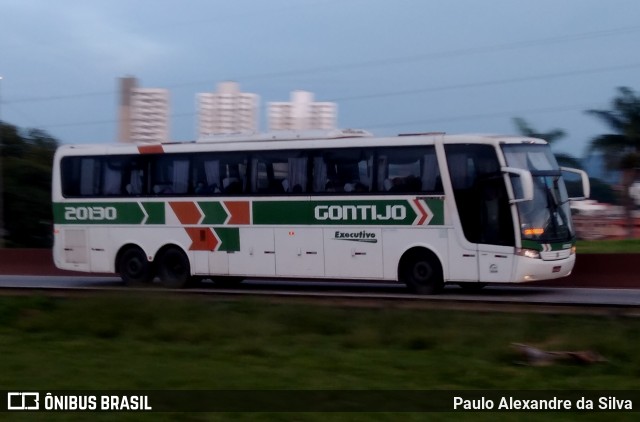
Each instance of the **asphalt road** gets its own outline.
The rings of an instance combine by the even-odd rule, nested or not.
[[[455,286],[447,286],[441,294],[434,296],[417,296],[409,294],[402,285],[389,283],[345,282],[331,282],[303,280],[284,281],[280,280],[247,280],[236,288],[217,288],[214,283],[204,282],[195,289],[189,289],[206,294],[242,294],[284,296],[301,296],[389,298],[435,301],[449,301],[528,304],[551,304],[640,307],[640,289],[624,289],[529,287],[525,285],[488,286],[477,292],[470,293]],[[0,288],[66,289],[127,289],[118,277],[23,276],[11,275],[0,275]]]

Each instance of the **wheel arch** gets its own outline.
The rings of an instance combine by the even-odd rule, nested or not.
[[[415,245],[409,246],[406,250],[401,253],[400,258],[397,265],[396,272],[397,281],[401,281],[401,274],[403,267],[406,263],[408,259],[418,254],[424,254],[432,258],[439,264],[443,279],[446,281],[448,272],[444,264],[445,261],[441,255],[434,251],[434,248],[421,244],[417,244]]]
[[[444,286],[445,282],[442,265],[440,258],[430,249],[422,247],[414,247],[408,249],[402,256],[399,262],[398,269],[398,281],[405,283],[408,289],[417,294],[426,294],[430,295],[439,293]]]

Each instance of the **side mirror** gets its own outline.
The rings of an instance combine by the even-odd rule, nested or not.
[[[583,200],[589,198],[590,194],[590,184],[587,173],[584,171],[579,169],[563,167],[559,167],[562,172],[566,172],[576,174],[580,176],[582,184],[582,188],[583,196],[575,197],[570,197],[569,200]]]
[[[510,200],[511,204],[533,200],[534,191],[533,184],[533,179],[531,173],[528,171],[523,169],[510,167],[502,167],[501,171],[510,175],[518,177],[520,184],[521,189],[518,191],[522,193],[522,198],[514,198]],[[514,189],[514,197],[515,195],[516,188]],[[513,176],[512,179],[513,182]]]

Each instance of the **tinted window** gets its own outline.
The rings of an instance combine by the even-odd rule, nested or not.
[[[190,163],[189,156],[184,154],[166,154],[162,155],[148,156],[150,160],[151,173],[150,182],[151,189],[150,193],[157,195],[183,195],[189,193],[190,179]]]
[[[61,172],[62,192],[64,197],[95,196],[100,194],[101,159],[96,157],[64,157],[61,162]]]
[[[402,193],[442,193],[442,188],[440,174],[434,147],[412,147],[380,148],[377,152],[377,192]]]
[[[289,151],[218,152],[199,152],[191,154],[151,154],[90,157],[64,157],[61,164],[63,195],[67,197],[208,195],[284,195],[310,193],[333,195],[338,194],[348,195],[361,193],[376,194],[433,194],[442,192],[439,169],[433,146],[415,147],[351,148],[328,150]]]
[[[272,152],[256,152],[252,154],[252,192],[259,194],[291,194],[307,192],[307,184],[308,174],[307,157],[304,152],[284,151],[276,151]]]
[[[372,191],[373,157],[373,149],[338,149],[334,151],[325,151],[315,153],[313,157],[313,192],[320,193],[364,193]]]
[[[142,195],[146,193],[146,164],[140,156],[106,156],[104,157],[64,157],[61,162],[62,192],[64,197],[88,197]]]
[[[192,179],[193,193],[197,195],[235,195],[245,193],[247,185],[247,155],[243,153],[198,153],[193,155],[193,164]]]

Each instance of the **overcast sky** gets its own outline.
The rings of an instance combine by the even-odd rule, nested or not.
[[[128,75],[138,77],[140,86],[171,89],[171,134],[175,140],[192,140],[196,133],[196,92],[213,92],[220,81],[236,80],[243,91],[257,93],[261,98],[261,126],[266,127],[266,102],[288,101],[291,90],[301,89],[315,92],[316,100],[338,102],[338,126],[367,129],[380,135],[414,132],[443,131],[450,133],[515,133],[512,117],[524,117],[536,130],[564,129],[569,135],[557,144],[557,150],[581,156],[590,139],[608,129],[583,110],[609,107],[619,85],[639,91],[640,0],[170,0],[0,0],[0,119],[19,126],[42,128],[64,143],[114,143],[117,131],[117,78]]]

